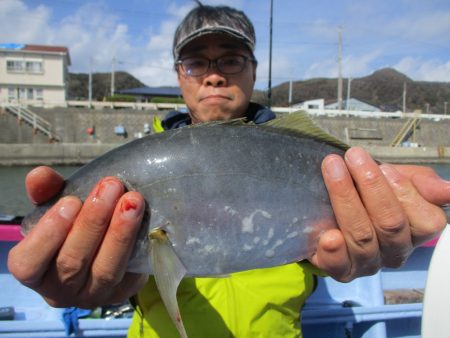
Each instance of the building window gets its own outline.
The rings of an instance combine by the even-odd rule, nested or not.
[[[21,72],[21,73],[25,72],[33,74],[39,74],[43,73],[43,62],[41,61],[33,61],[13,60],[7,60],[7,71],[10,72]]]
[[[19,99],[26,99],[26,89],[24,88],[20,88],[19,91]]]
[[[36,100],[43,100],[43,89],[36,89]]]
[[[7,60],[7,71],[10,72],[24,72],[25,70],[25,65],[24,61],[16,60]]]
[[[17,98],[16,95],[17,92],[15,88],[8,88],[8,99],[11,100],[15,100]]]
[[[27,88],[27,100],[33,100],[34,95],[33,94],[33,88]]]
[[[43,66],[41,61],[27,61],[26,64],[26,71],[29,73],[43,73]]]

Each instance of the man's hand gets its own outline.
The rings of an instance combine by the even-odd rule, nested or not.
[[[317,251],[311,259],[312,263],[337,280],[345,282],[360,276],[375,274],[381,267],[399,267],[404,263],[414,248],[439,234],[447,223],[446,215],[439,206],[450,202],[450,182],[444,181],[430,168],[418,166],[407,166],[383,164],[379,166],[366,151],[358,147],[353,147],[346,152],[344,159],[336,155],[327,155],[322,164],[322,172],[339,228],[327,231],[320,237]]]
[[[23,240],[10,251],[8,259],[8,269],[20,282],[40,293],[49,304],[56,307],[75,306],[85,308],[92,308],[102,305],[121,302],[137,292],[146,283],[147,275],[127,273],[126,268],[144,214],[145,204],[142,196],[135,192],[124,193],[124,188],[120,181],[112,177],[106,177],[96,185],[84,203],[74,196],[68,196],[60,199],[42,218]],[[37,167],[26,176],[26,187],[30,200],[37,204],[43,203],[58,193],[63,185],[63,178],[49,167]]]

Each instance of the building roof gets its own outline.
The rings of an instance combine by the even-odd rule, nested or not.
[[[40,45],[28,44],[5,43],[1,44],[0,45],[0,49],[11,49],[17,51],[41,52],[48,53],[61,53],[66,54],[68,61],[68,65],[72,64],[71,63],[69,52],[68,48],[63,46]]]
[[[177,97],[181,96],[181,91],[179,87],[150,87],[144,86],[146,87],[140,87],[128,89],[125,89],[117,91],[118,93],[123,94],[132,95],[155,96],[168,96]]]
[[[380,109],[379,108],[368,103],[355,98],[350,98],[348,103],[349,105],[349,109],[352,110],[373,111],[380,111]],[[337,109],[338,104],[337,100],[333,100],[332,102],[326,102],[325,107],[325,108],[332,109]],[[343,98],[342,103],[342,109],[346,109],[347,104],[347,100]]]

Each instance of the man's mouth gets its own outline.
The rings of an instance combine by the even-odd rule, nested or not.
[[[200,98],[200,101],[215,101],[226,100],[230,100],[232,99],[228,96],[217,94],[210,94],[212,95],[207,95],[203,97]]]

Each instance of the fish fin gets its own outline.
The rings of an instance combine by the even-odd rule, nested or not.
[[[190,125],[189,124],[189,128],[193,128],[209,126],[224,125],[243,125],[247,124],[248,120],[247,117],[239,117],[241,118],[237,118],[229,120],[222,120],[212,121],[197,123]]]
[[[167,310],[169,315],[176,327],[182,338],[187,338],[187,334],[184,326],[182,320],[176,296],[178,286],[185,275],[187,270],[174,251],[171,243],[165,231],[160,229],[156,229],[149,233],[151,245],[151,262],[156,283],[162,300]]]
[[[331,135],[316,125],[307,114],[306,112],[302,111],[298,111],[269,121],[261,125],[275,128],[279,128],[283,129],[288,130],[297,134],[300,136],[307,137],[330,144],[339,148],[343,150],[347,150],[350,147],[344,142]]]

